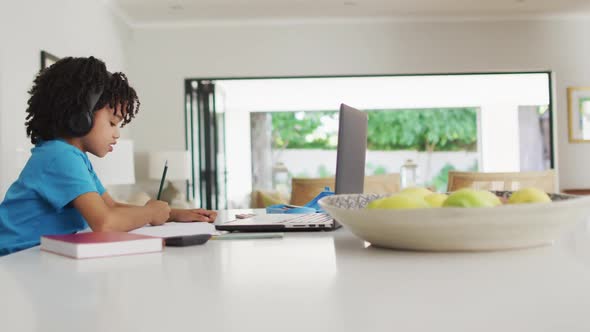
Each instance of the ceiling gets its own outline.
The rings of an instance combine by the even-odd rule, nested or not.
[[[590,16],[590,1],[586,0],[102,0],[109,2],[131,25],[154,24],[170,24],[226,21],[265,20],[383,19],[473,19],[524,17],[585,16]]]

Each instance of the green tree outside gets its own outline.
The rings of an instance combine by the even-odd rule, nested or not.
[[[477,142],[477,113],[476,108],[436,108],[434,109],[373,110],[368,110],[368,149],[385,151],[392,150],[441,151],[475,151]],[[322,130],[322,118],[336,120],[338,111],[314,111],[310,112],[272,112],[272,126],[273,148],[284,149],[335,149],[334,142],[338,132],[326,132]]]
[[[437,151],[475,151],[477,146],[477,108],[434,108],[430,109],[368,110],[368,149],[382,151],[411,150],[431,153]],[[336,149],[337,131],[330,132],[323,128],[323,121],[337,121],[338,111],[308,111],[306,112],[272,112],[272,145],[273,149],[322,149],[327,150]],[[448,171],[456,168],[452,165],[447,163],[434,177],[425,183],[440,192],[446,191]],[[383,166],[368,164],[368,169],[374,174],[383,174],[387,171]],[[324,166],[320,166],[319,173],[321,177],[330,176]],[[307,177],[309,174],[296,174],[300,177]],[[430,159],[425,167],[430,168]],[[477,162],[471,169],[477,169]]]

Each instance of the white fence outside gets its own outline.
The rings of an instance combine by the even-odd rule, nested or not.
[[[412,151],[367,151],[366,162],[366,175],[374,174],[377,169],[385,171],[385,173],[398,173],[402,165],[407,159],[411,159],[418,164],[419,182],[429,182],[435,177],[446,164],[451,164],[456,170],[467,170],[472,168],[478,162],[479,152],[456,151],[458,152],[435,152],[431,153]],[[292,176],[299,177],[310,177],[331,176],[335,175],[336,154],[335,150],[288,149],[275,154],[275,161],[284,163]]]

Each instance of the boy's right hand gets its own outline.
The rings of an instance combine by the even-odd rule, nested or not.
[[[155,226],[161,225],[168,221],[170,217],[171,208],[169,206],[167,202],[151,199],[144,205],[149,208],[151,212],[151,218],[150,225]]]

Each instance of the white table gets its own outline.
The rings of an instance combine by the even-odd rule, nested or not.
[[[590,331],[590,232],[585,225],[580,225],[556,245],[524,250],[478,253],[427,253],[396,251],[371,247],[343,229],[333,232],[305,233],[289,233],[282,239],[274,239],[209,241],[205,246],[166,249],[164,253],[85,260],[75,260],[39,251],[38,247],[0,258],[0,330],[7,331],[402,331],[536,331]]]

